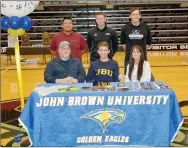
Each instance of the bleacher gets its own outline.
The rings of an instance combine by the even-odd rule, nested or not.
[[[150,3],[146,0],[145,3],[136,3],[129,1],[118,3],[120,2],[115,1],[110,3],[106,1],[102,3],[93,2],[87,3],[75,2],[45,1],[41,1],[39,7],[34,12],[29,15],[33,21],[33,27],[28,32],[30,36],[30,40],[32,45],[42,43],[42,33],[46,31],[50,33],[51,37],[56,33],[61,31],[61,27],[62,21],[65,16],[69,16],[72,17],[74,24],[74,30],[81,33],[86,37],[87,33],[95,24],[95,12],[100,11],[104,11],[107,16],[107,25],[115,29],[119,37],[121,31],[121,27],[129,21],[129,9],[132,7],[140,7],[142,14],[142,21],[149,25],[151,29],[152,35],[152,44],[188,44],[188,7],[180,7],[183,5],[180,3],[176,3],[168,4],[160,2]],[[7,46],[7,35],[8,35],[6,31],[1,30],[1,47]]]

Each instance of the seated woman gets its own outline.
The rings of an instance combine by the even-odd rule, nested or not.
[[[151,71],[149,62],[148,62],[144,60],[143,49],[138,45],[134,45],[131,50],[130,54],[130,58],[125,77],[125,81],[129,82],[130,81],[136,82],[139,81],[150,81],[151,79]]]
[[[60,57],[58,57],[49,62],[45,70],[44,75],[44,80],[48,83],[56,83],[71,84],[75,83],[84,82],[85,80],[86,75],[83,66],[79,60],[80,59],[75,58],[71,56],[71,50],[70,43],[66,41],[61,41],[63,42],[60,42],[58,51]]]

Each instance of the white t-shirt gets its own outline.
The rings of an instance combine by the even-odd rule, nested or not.
[[[151,70],[149,62],[145,61],[144,60],[143,67],[143,73],[141,78],[140,81],[150,81],[151,79]],[[138,82],[137,75],[138,67],[139,66],[135,64],[134,67],[131,78],[133,80],[130,81],[135,82]],[[125,80],[126,82],[130,82],[129,76],[128,78],[129,69],[129,65],[128,63],[127,70],[125,77]]]

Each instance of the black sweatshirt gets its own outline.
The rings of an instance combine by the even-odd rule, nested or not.
[[[134,45],[140,45],[143,49],[144,54],[145,56],[145,60],[147,60],[146,51],[146,45],[151,45],[152,38],[151,36],[151,32],[149,26],[148,26],[144,23],[140,23],[140,25],[136,26],[132,25],[132,23],[127,23],[126,25],[122,27],[121,33],[120,38],[121,36],[121,44],[126,44],[126,61],[129,61],[129,57],[131,49]]]
[[[118,48],[118,38],[115,31],[116,30],[112,30],[114,29],[107,27],[109,26],[105,26],[101,31],[97,26],[95,27],[90,30],[89,31],[87,35],[87,41],[88,47],[90,54],[90,61],[96,61],[94,60],[99,59],[99,56],[97,52],[97,46],[100,41],[107,41],[109,43],[110,49],[109,58],[112,58],[113,56],[116,52]]]

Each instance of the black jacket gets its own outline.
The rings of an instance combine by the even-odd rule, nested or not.
[[[48,63],[46,68],[44,72],[44,80],[48,83],[55,83],[55,80],[58,79],[62,79],[67,77],[70,76],[78,80],[78,82],[84,82],[86,77],[86,74],[84,69],[81,63],[77,58],[72,57],[71,56],[69,60],[68,71],[66,68],[63,64],[61,59],[59,58],[54,59]]]
[[[87,41],[88,47],[90,54],[90,61],[94,61],[99,58],[99,56],[97,52],[97,46],[100,41],[107,41],[109,43],[110,49],[109,57],[112,58],[113,56],[116,52],[118,48],[118,38],[116,34],[115,30],[112,30],[114,29],[107,27],[109,26],[105,26],[104,29],[100,30],[97,26],[95,27],[90,30],[89,31],[87,35]]]

